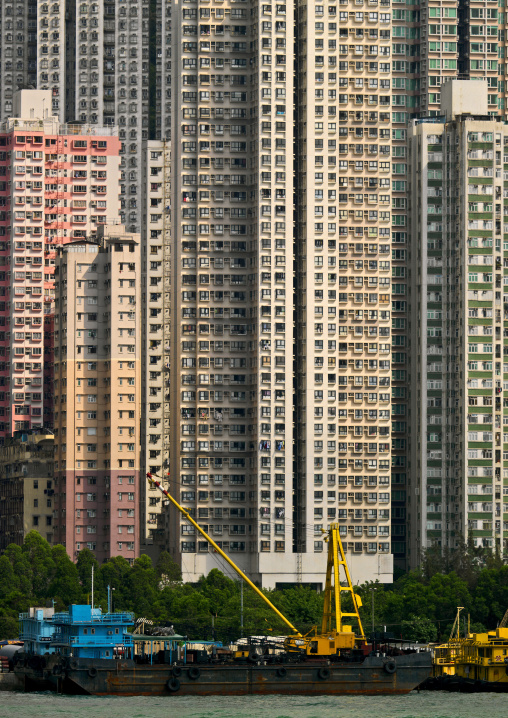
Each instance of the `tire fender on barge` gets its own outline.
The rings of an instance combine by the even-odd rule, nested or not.
[[[394,661],[387,661],[383,664],[383,668],[385,672],[389,674],[393,674],[395,673],[397,669],[396,662]]]
[[[173,693],[178,691],[180,689],[181,685],[180,681],[175,677],[174,676],[168,680],[166,685],[167,685],[168,690]]]
[[[324,680],[328,680],[326,679],[330,678],[331,672],[329,668],[327,667],[321,667],[318,672],[318,675],[319,679]]]

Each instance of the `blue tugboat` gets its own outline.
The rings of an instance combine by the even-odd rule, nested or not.
[[[20,614],[20,638],[24,643],[24,649],[14,656],[15,672],[23,681],[25,691],[47,690],[71,694],[122,695],[168,693],[168,670],[177,664],[190,665],[196,670],[194,665],[208,659],[207,647],[216,657],[222,649],[222,643],[210,641],[190,641],[168,629],[161,629],[166,635],[149,635],[127,631],[135,625],[133,613],[103,613],[100,608],[93,608],[89,605],[71,605],[67,612],[55,613],[53,608],[31,608],[29,612]]]
[[[55,613],[54,608],[31,608],[29,612],[20,614],[20,638],[24,643],[24,651],[17,654],[15,670],[24,680],[26,690],[65,690],[66,667],[71,668],[78,665],[81,660],[94,661],[108,661],[124,658],[133,658],[133,641],[128,629],[134,625],[134,616],[130,613],[102,613],[101,608],[93,608],[89,605],[71,605],[68,612]]]

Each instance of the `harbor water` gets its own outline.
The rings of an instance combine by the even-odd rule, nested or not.
[[[508,718],[508,696],[501,694],[462,694],[425,691],[397,697],[326,697],[318,698],[271,696],[263,697],[205,698],[169,697],[139,697],[119,698],[80,696],[61,696],[48,693],[0,693],[0,717],[5,718],[170,718],[175,715],[179,718],[477,718],[481,716],[492,718]]]

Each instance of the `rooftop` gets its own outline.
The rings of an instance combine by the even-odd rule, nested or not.
[[[72,123],[60,123],[57,118],[25,120],[17,118],[8,118],[0,124],[0,132],[25,131],[32,131],[43,132],[49,135],[59,134],[61,135],[114,136],[118,135],[116,126],[100,126],[88,124]]]

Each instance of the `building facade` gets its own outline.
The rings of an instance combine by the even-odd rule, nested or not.
[[[172,259],[171,234],[171,176],[170,172],[171,152],[169,141],[150,141],[146,146],[146,174],[143,186],[142,257],[142,309],[143,313],[142,334],[142,379],[141,438],[142,464],[150,473],[160,476],[166,484],[169,478],[170,416],[171,263]],[[155,558],[160,550],[165,548],[165,535],[161,520],[162,500],[159,492],[154,490],[146,481],[141,486],[141,514],[147,518],[141,529],[144,549]]]
[[[172,258],[171,275],[170,395],[171,399],[170,488],[248,573],[267,585],[304,582],[321,584],[325,567],[322,531],[330,522],[339,521],[347,550],[354,554],[354,580],[391,579],[390,536],[390,271],[391,233],[390,223],[391,83],[389,12],[342,12],[333,2],[326,6],[259,5],[253,14],[239,2],[208,8],[189,3],[172,11],[173,32],[178,26],[178,52],[172,63],[172,90],[182,112],[172,114],[171,213]],[[192,580],[217,565],[216,558],[183,521],[170,521],[170,550],[180,559],[185,578]]]
[[[332,521],[339,521],[342,539],[360,576],[391,576],[390,523],[391,277],[391,87],[392,83],[390,13],[384,5],[374,8],[331,3],[303,5],[298,9],[298,87],[297,272],[297,363],[296,367],[297,453],[296,489],[297,541],[302,548],[303,574],[311,572],[316,552],[324,550],[320,530]],[[309,525],[315,536],[307,535]]]
[[[25,536],[32,530],[38,531],[50,544],[53,539],[54,514],[53,435],[43,430],[34,430],[24,433],[20,432],[0,446],[0,552],[11,544],[22,545]]]
[[[185,340],[176,337],[176,322],[213,310],[213,333],[224,317],[244,319],[225,304],[200,306],[198,298],[231,290],[196,288],[196,302],[177,285],[178,274],[203,260],[215,265],[214,251],[235,251],[233,268],[243,271],[242,259],[247,261],[245,311],[250,314],[242,359],[252,364],[250,384],[269,383],[270,406],[262,404],[255,388],[247,389],[245,410],[257,418],[250,425],[245,477],[256,485],[246,492],[246,509],[258,518],[265,509],[291,516],[289,532],[281,524],[251,528],[260,535],[244,542],[256,554],[264,531],[264,547],[295,553],[297,580],[303,575],[308,547],[319,544],[319,526],[346,510],[345,531],[352,550],[362,545],[360,563],[392,554],[400,569],[418,565],[419,557],[411,527],[419,522],[413,491],[419,489],[412,442],[410,327],[411,306],[409,124],[413,118],[439,116],[442,83],[451,78],[485,78],[488,86],[487,114],[506,113],[506,14],[495,2],[431,0],[417,4],[379,0],[328,0],[325,4],[264,5],[185,2],[178,8],[163,2],[5,0],[0,9],[0,118],[12,116],[15,87],[30,84],[50,92],[51,113],[64,120],[118,128],[121,160],[121,218],[129,231],[143,231],[143,254],[151,253],[156,225],[174,241],[172,293],[147,290],[143,306],[151,327],[143,341],[171,345],[175,360],[207,361],[205,356],[180,356]],[[167,398],[148,402],[144,424],[144,468],[158,467],[167,476],[169,419],[166,374],[146,368],[143,396]],[[337,438],[329,437],[316,402],[335,389],[317,385],[332,376],[335,358],[338,377],[359,388],[348,392],[347,404],[359,402],[360,375],[368,388],[390,380],[389,391],[366,391],[367,414],[342,427],[337,419]],[[146,181],[162,161],[144,149],[145,141],[171,139],[176,152],[170,176],[173,220],[163,213],[144,211],[161,190]],[[376,319],[367,320],[367,368],[366,373],[343,373],[344,363],[360,357],[360,318],[346,327],[352,342],[326,336],[351,301],[359,312],[378,312]],[[257,493],[268,472],[270,483],[278,473],[278,504],[265,507]],[[171,283],[156,259],[147,259],[145,282]],[[183,423],[171,442],[171,471],[181,470]],[[327,484],[335,466],[352,466],[344,491]],[[296,350],[280,343],[289,338],[275,335],[275,326],[293,324]],[[280,455],[255,456],[262,441],[278,442]],[[278,348],[272,358],[260,352],[262,337]],[[152,310],[171,317],[172,339],[168,339],[168,322],[156,322]],[[152,357],[168,369],[169,359],[152,344]],[[391,393],[391,421],[386,423],[385,393]],[[260,421],[276,411],[283,422]],[[219,336],[208,340],[211,361]],[[367,244],[361,275],[359,246]],[[157,530],[152,522],[143,528],[147,538]],[[191,380],[182,372],[172,384]],[[269,272],[277,287],[264,286]],[[268,310],[285,320],[268,321]],[[390,357],[379,347],[392,342]],[[220,428],[208,423],[220,443]],[[370,425],[369,411],[378,412],[376,422]],[[378,244],[378,259],[367,247]],[[336,275],[337,288],[327,284]]]
[[[93,0],[87,3],[76,0],[6,0],[0,9],[0,55],[2,59],[0,77],[0,120],[12,116],[14,92],[19,88],[30,86],[50,91],[51,112],[61,121],[118,128],[121,144],[121,167],[122,173],[121,218],[130,231],[141,231],[141,191],[144,171],[143,142],[149,139],[159,139],[168,135],[171,94],[170,80],[171,50],[171,6],[162,0],[152,3],[142,0],[126,3],[113,0]]]
[[[508,547],[508,509],[503,502],[508,492],[508,448],[506,382],[508,347],[507,303],[508,227],[504,219],[508,214],[508,127],[499,117],[491,117],[488,82],[451,81],[442,86],[441,117],[417,120],[410,126],[411,208],[411,231],[414,242],[411,251],[413,299],[411,309],[411,337],[413,365],[411,392],[412,442],[411,461],[415,491],[411,494],[412,512],[411,541],[414,555],[431,545],[452,551],[465,539],[505,554]]]
[[[419,487],[418,470],[412,463],[414,434],[412,430],[413,418],[410,396],[411,376],[415,363],[409,359],[413,356],[410,322],[412,307],[417,298],[413,296],[410,259],[411,247],[409,229],[411,209],[408,132],[409,124],[413,118],[441,116],[441,87],[449,79],[486,79],[488,87],[487,114],[505,116],[506,111],[505,53],[506,37],[506,13],[493,2],[452,2],[448,0],[428,0],[416,5],[409,2],[392,2],[392,60],[393,82],[392,111],[392,273],[392,417],[392,549],[395,563],[400,569],[415,568],[422,558],[412,531],[421,519],[414,496]]]
[[[283,177],[289,192],[289,173],[284,177],[283,143],[290,141],[287,117],[291,70],[278,64],[295,57],[293,142],[296,178],[293,183],[296,243],[294,281],[296,292],[294,375],[294,418],[295,465],[292,475],[294,495],[292,519],[292,550],[296,555],[296,576],[300,580],[311,533],[333,517],[333,509],[348,517],[343,526],[353,551],[362,545],[360,564],[369,550],[374,564],[380,551],[392,554],[399,569],[417,565],[421,557],[412,528],[419,520],[413,493],[419,489],[417,468],[413,465],[410,343],[411,304],[409,223],[410,217],[408,125],[413,117],[440,115],[441,85],[449,78],[485,78],[488,86],[487,114],[505,114],[504,70],[505,14],[497,8],[474,3],[428,2],[417,5],[384,1],[377,3],[347,3],[289,7],[262,5],[250,19],[231,27],[232,14],[241,19],[242,7],[204,8],[191,4],[172,14],[174,44],[183,50],[172,62],[171,88],[183,112],[171,118],[172,137],[179,146],[178,132],[192,134],[182,149],[186,154],[195,147],[228,150],[228,139],[200,137],[202,132],[237,132],[232,119],[243,110],[234,103],[252,100],[243,126],[248,137],[254,136],[252,115],[265,115],[258,138],[260,199],[254,213],[269,212],[259,224],[261,248],[264,231],[282,232],[285,206],[266,207],[272,189],[262,183]],[[314,299],[321,291],[328,301],[321,307],[310,303],[312,275],[319,281],[326,276],[319,268],[330,262],[326,278],[335,276],[333,262],[350,262],[351,247],[361,236],[378,238],[378,247],[388,248],[389,257],[373,259],[361,276],[359,254],[355,281],[371,288],[363,297],[378,294],[379,307],[369,306],[366,312],[379,312],[371,330],[390,338],[391,356],[368,358],[387,373],[363,374],[363,380],[390,382],[390,391],[368,391],[362,401],[372,401],[371,412],[378,412],[379,427],[352,423],[343,435],[382,437],[376,441],[342,441],[326,438],[331,454],[314,457],[308,447],[325,447],[320,409],[308,399],[323,390],[314,383],[325,376],[319,369],[329,360],[342,367],[360,350],[359,332],[344,356],[315,355],[316,347],[333,347],[334,338],[313,336],[326,326],[319,318],[332,310],[343,311],[333,294],[344,297],[345,291],[315,287]],[[184,157],[187,184],[196,179],[195,191],[178,196],[174,173],[175,199],[204,198],[208,190],[199,183],[221,183],[228,156],[200,157]],[[228,56],[248,49],[237,32],[251,35],[261,57],[244,58],[259,73],[243,78],[251,95],[231,94],[235,73],[223,74],[221,67],[242,68],[243,55]],[[337,466],[353,466],[342,492],[337,489],[337,506],[314,503],[321,496],[333,496],[333,485],[325,492],[312,481],[328,481],[320,467],[333,467],[334,458]],[[376,469],[377,492],[369,483],[370,469],[360,474],[361,462]],[[346,251],[334,253],[333,244],[351,234]],[[387,408],[380,404],[391,392],[391,420],[385,424]],[[287,22],[294,21],[297,31],[293,39],[285,35]],[[337,282],[350,283],[350,277],[337,273]],[[361,474],[363,487],[350,490]],[[278,148],[273,166],[271,139]],[[388,260],[388,278],[379,267]],[[193,206],[181,210],[193,219]],[[374,354],[374,340],[363,349]],[[359,298],[361,292],[348,292],[348,298]],[[218,192],[210,187],[210,201]],[[274,137],[262,136],[265,127]],[[339,377],[354,382],[356,376]],[[347,499],[340,507],[338,495]],[[346,456],[338,451],[346,444]]]
[[[0,436],[10,436],[15,432],[52,426],[52,389],[47,371],[52,359],[52,330],[51,309],[55,248],[93,233],[111,217],[118,218],[119,141],[112,131],[94,126],[63,125],[49,113],[50,92],[25,90],[16,95],[15,116],[1,124],[0,131],[0,259],[2,267],[0,274]]]
[[[141,261],[139,236],[126,232],[121,225],[105,227],[97,243],[83,241],[64,246],[57,257],[55,291],[54,395],[55,399],[55,541],[64,545],[72,559],[84,546],[93,550],[99,562],[118,554],[131,562],[139,555],[140,497],[140,428],[141,406]]]

